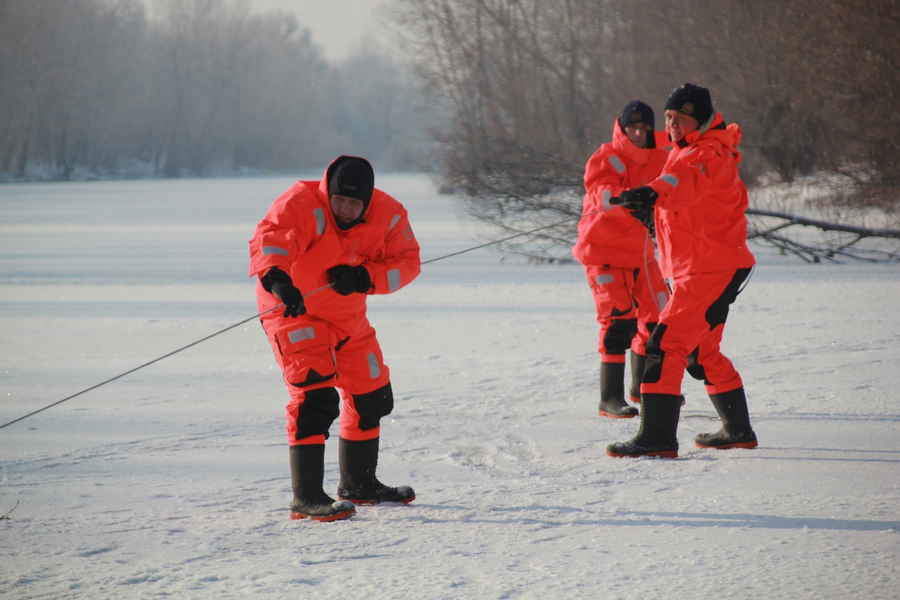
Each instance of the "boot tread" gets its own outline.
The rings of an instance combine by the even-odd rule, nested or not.
[[[290,520],[298,520],[306,518],[321,522],[327,522],[349,518],[355,513],[355,505],[347,501],[341,500],[328,503],[300,503],[296,502],[291,505]]]
[[[616,407],[604,407],[602,404],[598,412],[599,416],[618,419],[626,419],[635,417],[639,415],[639,411],[635,408],[630,406]]]

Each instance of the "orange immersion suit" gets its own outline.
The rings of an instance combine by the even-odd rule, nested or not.
[[[719,349],[730,304],[734,301],[755,262],[754,257],[747,245],[747,222],[744,214],[748,204],[747,190],[740,178],[738,168],[741,157],[738,146],[742,132],[737,124],[725,125],[721,115],[716,113],[707,128],[691,132],[672,150],[660,175],[647,185],[659,194],[655,204],[655,223],[663,275],[671,284],[672,296],[661,314],[648,346],[648,360],[640,393],[679,395],[685,367],[696,378],[703,380],[709,395],[721,394],[743,387],[740,375]]]
[[[419,247],[402,204],[376,187],[359,223],[347,229],[338,228],[329,203],[328,180],[334,166],[345,157],[339,157],[327,168],[321,180],[297,181],[273,203],[251,238],[249,275],[257,277],[256,295],[262,323],[289,392],[290,401],[286,408],[289,445],[324,444],[331,423],[337,416],[337,407],[327,403],[306,402],[307,396],[316,389],[335,387],[341,390],[340,437],[352,441],[372,440],[380,435],[379,419],[391,411],[390,377],[375,332],[367,317],[367,294],[391,294],[411,282],[420,272]],[[278,308],[282,302],[262,286],[258,279],[274,266],[285,272],[304,296],[306,313],[296,317],[284,317]],[[367,293],[339,294],[329,286],[326,270],[336,265],[365,266],[373,286]]]
[[[667,301],[668,293],[654,255],[654,246],[645,227],[621,207],[609,205],[609,200],[625,190],[645,185],[659,174],[666,161],[669,146],[665,133],[657,132],[655,138],[656,148],[640,148],[631,143],[617,119],[613,125],[613,141],[601,145],[588,160],[585,168],[582,216],[578,225],[578,240],[573,249],[573,256],[585,266],[585,272],[595,304],[599,331],[598,351],[603,363],[624,363],[626,349],[630,346],[635,353],[644,356],[651,327],[657,322],[660,311]]]

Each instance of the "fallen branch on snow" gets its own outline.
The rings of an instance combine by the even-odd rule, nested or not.
[[[746,212],[751,221],[747,238],[768,243],[807,262],[818,263],[824,260],[839,262],[839,258],[873,262],[900,262],[900,247],[892,249],[874,248],[862,248],[858,245],[864,240],[879,239],[884,240],[895,239],[900,240],[900,230],[884,229],[875,229],[829,222],[778,212],[750,208]],[[813,243],[805,243],[796,238],[789,238],[778,233],[791,227],[806,227],[850,236],[832,243],[818,239]],[[774,219],[777,224],[765,226]]]

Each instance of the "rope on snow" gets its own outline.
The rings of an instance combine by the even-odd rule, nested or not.
[[[144,368],[238,327],[248,322],[259,318],[266,314],[282,307],[282,304],[244,319],[160,356],[68,396],[0,425],[0,430],[70,400],[103,386]],[[573,220],[577,217],[569,217],[564,220],[488,242],[421,262],[421,266],[476,250],[505,242],[520,237],[532,234],[542,230],[558,226]],[[329,284],[311,291],[303,297],[306,298],[331,286]]]

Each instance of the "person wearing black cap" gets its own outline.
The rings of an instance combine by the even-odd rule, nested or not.
[[[361,157],[340,156],[328,166],[321,180],[297,181],[272,204],[250,241],[250,276],[257,278],[256,294],[261,321],[283,375],[290,399],[286,411],[293,494],[290,518],[329,521],[351,517],[357,504],[388,502],[410,503],[416,496],[409,486],[389,487],[376,479],[381,419],[392,412],[394,402],[389,373],[374,329],[368,321],[366,299],[371,294],[392,294],[414,280],[420,272],[419,246],[411,228],[405,208],[396,199],[375,187],[372,165]],[[324,492],[324,449],[330,426],[340,414],[338,502]]]
[[[714,109],[708,89],[688,82],[674,90],[665,103],[666,130],[674,146],[660,175],[644,186],[623,191],[612,203],[623,206],[641,219],[652,207],[663,275],[670,282],[671,296],[647,344],[647,361],[640,385],[642,405],[640,430],[633,439],[608,445],[607,454],[614,457],[658,456],[675,458],[678,452],[677,429],[682,398],[681,387],[685,370],[702,381],[723,424],[719,431],[697,435],[695,445],[705,448],[755,448],[758,442],[750,421],[743,381],[730,360],[721,352],[720,345],[729,310],[748,277],[756,260],[747,245],[747,191],[739,175],[741,129],[734,123],[728,125]]]
[[[599,415],[611,418],[631,418],[637,416],[638,410],[628,404],[626,397],[639,401],[639,388],[647,340],[668,295],[657,264],[648,231],[623,209],[609,204],[609,199],[628,188],[644,185],[658,175],[666,159],[665,137],[654,132],[654,112],[645,102],[634,100],[627,103],[613,125],[612,140],[601,145],[588,160],[585,167],[582,215],[578,225],[578,238],[572,253],[585,267],[585,273],[594,301],[599,330],[600,386]],[[631,347],[631,392],[627,397],[625,391],[625,352]]]

